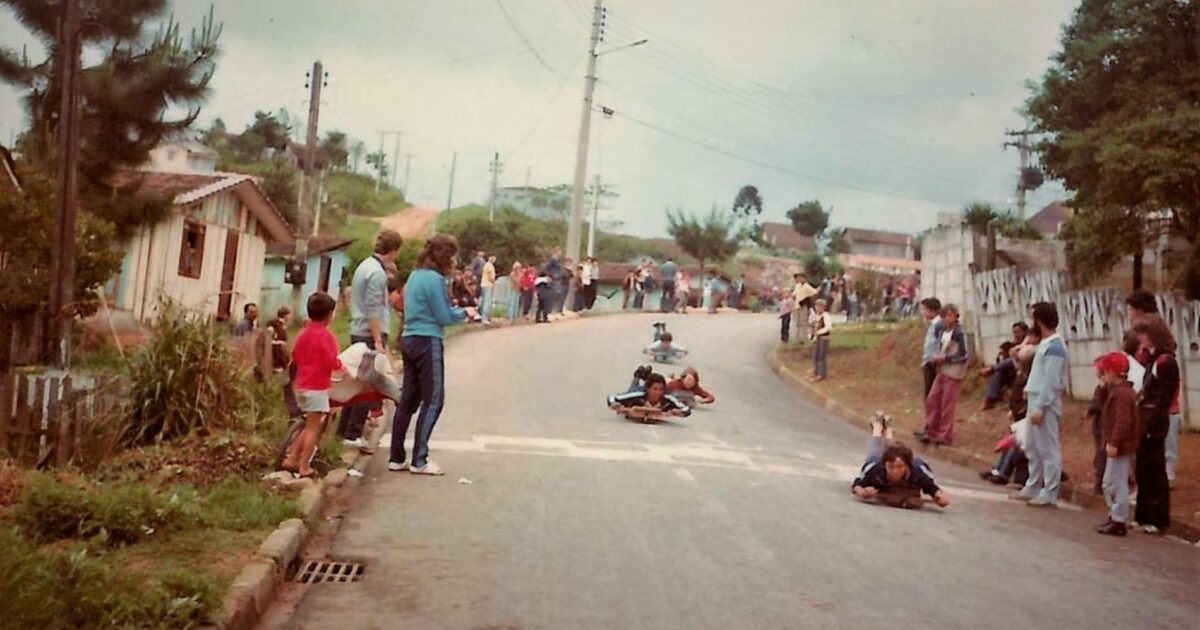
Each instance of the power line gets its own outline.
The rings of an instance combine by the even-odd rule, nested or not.
[[[608,110],[611,114],[673,138],[725,156],[785,174],[791,175],[841,188],[861,191],[878,195],[927,203],[958,206],[958,201],[946,201],[929,199],[860,185],[833,179],[810,173],[777,165],[727,150],[704,141],[695,139],[683,134],[623,113]]]
[[[553,67],[549,65],[526,35],[521,30],[501,0],[495,0],[496,4],[500,9],[506,20],[518,37],[525,45],[529,51],[547,70],[553,74],[557,74]]]

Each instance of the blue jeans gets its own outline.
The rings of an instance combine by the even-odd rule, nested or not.
[[[510,321],[514,321],[518,319],[520,312],[521,292],[514,290],[510,290],[508,304],[507,314]]]
[[[1102,483],[1105,500],[1109,507],[1109,515],[1111,520],[1118,523],[1126,524],[1130,523],[1130,494],[1129,490],[1130,456],[1108,457]]]
[[[354,440],[362,437],[366,421],[371,409],[380,403],[369,403],[344,407],[339,417],[338,435],[344,439]],[[372,350],[384,350],[375,346],[373,338],[368,336],[351,335],[350,340],[351,344],[363,342]],[[386,349],[387,343],[387,334],[386,333],[381,337]]]
[[[492,302],[494,287],[483,287],[481,290],[480,311],[480,315],[483,322],[489,321],[491,316]]]
[[[1016,377],[1016,370],[1015,363],[1012,358],[1007,358],[994,366],[994,371],[989,378],[986,391],[985,400],[993,403],[1001,400],[1003,396],[1003,392],[1004,388],[1011,386]]]
[[[428,463],[428,441],[444,407],[444,347],[442,338],[411,336],[402,338],[400,348],[404,364],[402,393],[393,418],[390,459],[394,463],[404,463],[406,453],[404,442],[414,413],[420,412],[414,434],[411,466],[420,468]]]
[[[1059,418],[1057,412],[1046,409],[1041,426],[1030,423],[1028,441],[1025,451],[1028,462],[1029,476],[1021,494],[1032,499],[1039,499],[1056,504],[1060,488],[1062,468],[1062,457],[1059,440]]]

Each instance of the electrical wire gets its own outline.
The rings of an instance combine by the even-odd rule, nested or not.
[[[582,56],[571,66],[571,71],[562,77],[555,91],[548,101],[533,125],[528,129],[514,148],[505,153],[509,160],[518,155],[532,136],[543,124],[552,108],[568,83],[572,75],[586,56]]]
[[[524,43],[529,52],[550,72],[557,75],[557,73],[541,55],[531,41],[520,28],[508,10],[504,5],[502,0],[495,0],[496,5],[498,6],[506,20],[520,40]]]

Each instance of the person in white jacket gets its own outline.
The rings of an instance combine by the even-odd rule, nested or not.
[[[832,323],[830,315],[827,311],[827,302],[823,299],[817,299],[814,304],[814,309],[810,315],[810,339],[814,344],[814,366],[813,381],[823,381],[827,376],[827,359],[832,328]]]

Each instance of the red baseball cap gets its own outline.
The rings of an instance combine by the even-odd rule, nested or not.
[[[1097,359],[1094,365],[1098,370],[1112,372],[1118,374],[1127,374],[1129,370],[1129,358],[1122,352],[1113,351]]]

